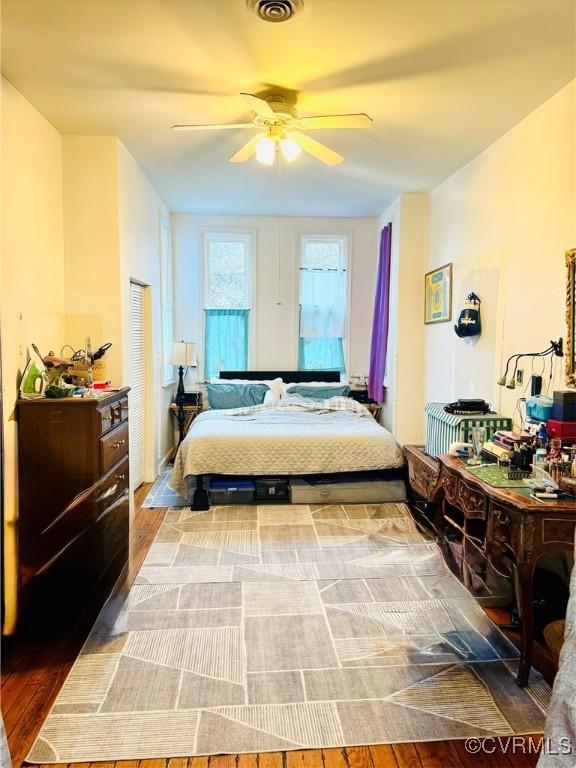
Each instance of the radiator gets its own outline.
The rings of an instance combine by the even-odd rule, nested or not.
[[[497,430],[510,430],[512,426],[512,420],[499,414],[490,413],[476,416],[449,414],[444,409],[445,403],[429,403],[424,407],[427,417],[425,451],[430,455],[436,457],[443,453],[447,453],[452,442],[471,442],[471,429],[476,426],[486,427],[486,439],[490,438]]]

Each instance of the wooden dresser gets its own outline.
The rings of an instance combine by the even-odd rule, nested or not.
[[[550,500],[539,500],[529,497],[527,489],[512,489],[496,487],[476,476],[464,462],[455,456],[443,455],[439,457],[440,475],[435,492],[437,507],[436,527],[442,531],[446,540],[457,530],[461,543],[459,549],[459,567],[461,580],[469,587],[466,565],[473,551],[484,553],[486,565],[502,575],[507,572],[506,562],[511,563],[517,603],[521,619],[521,654],[517,679],[520,686],[526,686],[531,663],[534,627],[533,620],[533,578],[537,559],[544,553],[560,550],[573,551],[576,529],[576,501],[572,499]],[[486,572],[481,577],[486,583]]]
[[[18,422],[19,504],[18,535],[19,625],[43,626],[60,624],[77,618],[80,609],[90,602],[102,604],[128,563],[129,522],[128,387],[118,392],[106,394],[97,399],[53,399],[19,400],[17,404]]]

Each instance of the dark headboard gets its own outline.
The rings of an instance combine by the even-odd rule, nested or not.
[[[341,377],[339,372],[335,371],[313,371],[308,370],[304,371],[221,371],[218,378],[225,379],[268,380],[278,378],[282,378],[285,383],[308,382],[316,381],[331,382],[339,382]]]

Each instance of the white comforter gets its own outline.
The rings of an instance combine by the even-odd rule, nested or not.
[[[209,410],[197,417],[191,427],[177,454],[170,485],[184,497],[188,496],[187,476],[206,474],[258,475],[293,475],[377,470],[402,466],[402,451],[390,433],[376,422],[364,406],[349,398],[338,397],[317,401],[297,396],[290,396],[271,406],[260,405],[237,409]]]

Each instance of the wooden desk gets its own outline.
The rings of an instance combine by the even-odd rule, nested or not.
[[[484,544],[488,561],[497,567],[505,554],[514,563],[514,577],[517,603],[521,619],[521,653],[517,682],[521,687],[527,684],[531,663],[533,639],[533,578],[536,562],[542,553],[559,550],[573,551],[576,526],[576,501],[566,500],[553,501],[532,499],[513,489],[502,489],[489,485],[474,475],[459,458],[442,454],[440,460],[440,474],[434,497],[437,506],[436,527],[445,532],[447,515],[450,505],[460,510],[464,517],[462,548],[462,562],[466,561],[467,529],[474,521],[486,520],[486,530]]]

